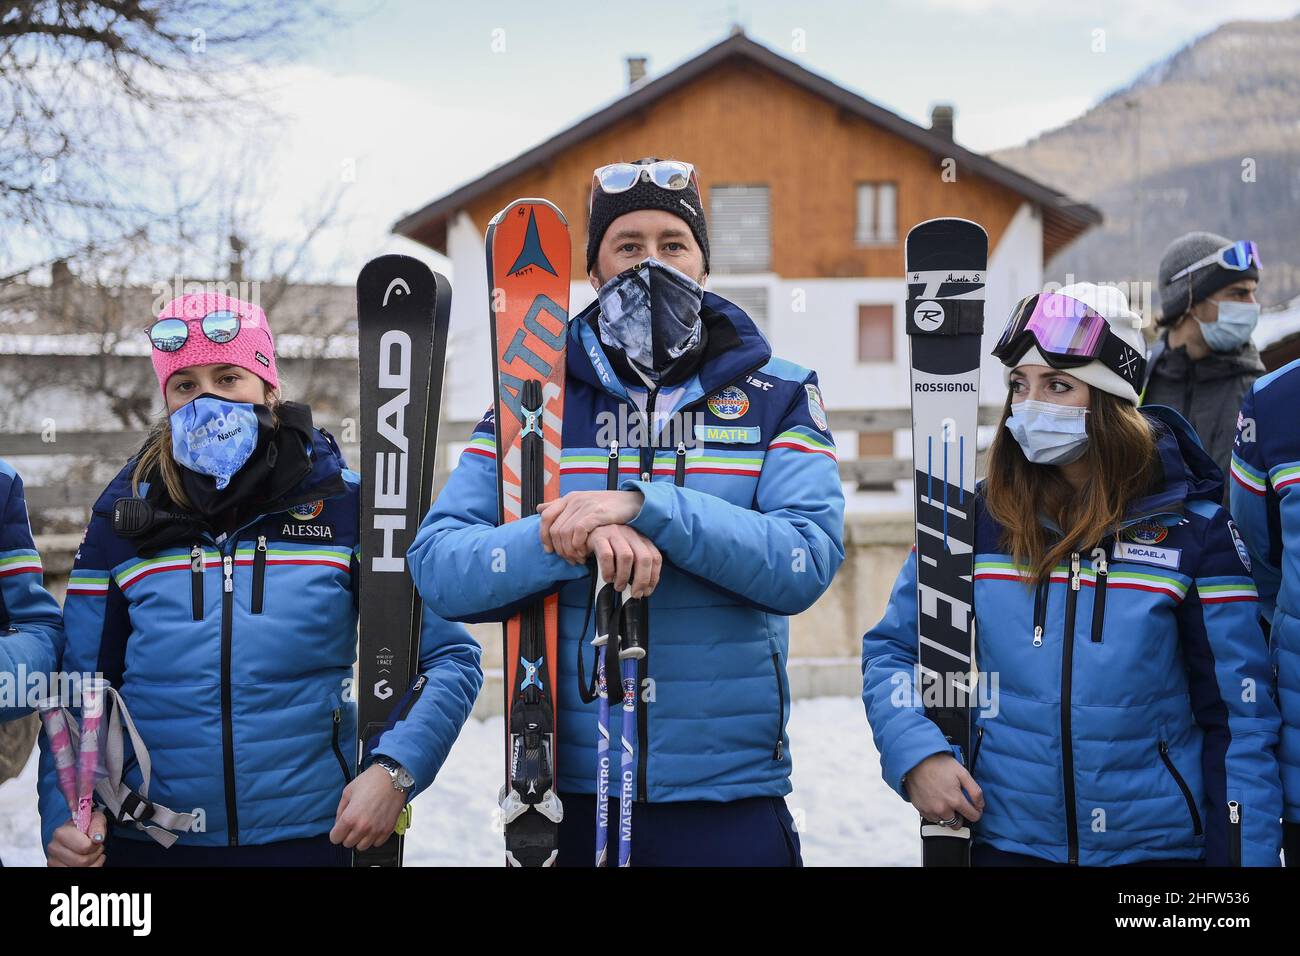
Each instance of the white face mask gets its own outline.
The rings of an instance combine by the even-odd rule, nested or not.
[[[1260,314],[1260,304],[1231,301],[1220,301],[1218,305],[1218,320],[1211,323],[1201,323],[1201,332],[1207,346],[1215,352],[1224,353],[1234,352],[1247,343],[1258,322]]]
[[[1080,458],[1086,449],[1089,438],[1086,429],[1087,408],[1026,399],[1012,405],[1006,426],[1021,447],[1026,458],[1032,463],[1050,465],[1067,464]]]

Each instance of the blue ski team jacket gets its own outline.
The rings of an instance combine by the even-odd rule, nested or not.
[[[976,663],[990,689],[988,709],[977,714],[971,766],[987,805],[973,837],[1000,850],[1092,866],[1204,857],[1208,865],[1279,865],[1281,796],[1275,749],[1280,724],[1257,610],[1256,589],[1222,500],[1222,476],[1185,421],[1169,408],[1148,405],[1140,410],[1155,426],[1163,482],[1157,491],[1132,505],[1120,534],[1080,553],[1076,590],[1069,565],[1059,567],[1045,586],[1033,587],[1000,544],[1002,529],[976,500],[975,572]],[[887,783],[906,799],[902,777],[928,756],[950,750],[937,727],[895,690],[913,685],[917,653],[916,557],[913,550],[899,575],[884,617],[863,639],[864,701]],[[1035,624],[1042,626],[1041,644],[1034,643]]]
[[[1244,399],[1232,454],[1230,508],[1248,549],[1260,598],[1260,612],[1270,624],[1270,656],[1276,679],[1283,723],[1278,751],[1285,797],[1284,820],[1300,824],[1300,496],[1295,493],[1300,477],[1300,436],[1294,416],[1300,400],[1300,362],[1293,362],[1257,380]]]
[[[669,419],[657,447],[620,448],[619,488],[640,490],[645,503],[630,525],[657,545],[665,559],[660,582],[650,598],[648,654],[642,665],[637,754],[637,798],[642,801],[729,800],[789,793],[791,762],[784,730],[789,710],[787,616],[805,610],[824,592],[842,561],[843,495],[814,372],[774,357],[754,323],[733,303],[706,292],[702,312],[709,328],[710,350],[696,377],[687,383],[674,411],[700,413],[701,419]],[[504,621],[528,601],[559,589],[558,790],[595,793],[597,705],[583,703],[578,692],[577,655],[582,650],[591,675],[591,628],[582,634],[590,590],[589,570],[542,551],[536,515],[499,527],[494,423],[490,412],[476,428],[471,443],[431,510],[408,554],[422,597],[442,616],[463,621]],[[598,442],[600,415],[638,416],[588,320],[599,306],[595,303],[569,323],[560,491],[605,490],[610,448]],[[688,425],[700,428],[701,444],[678,432]],[[493,573],[496,557],[504,556],[506,573]]]
[[[199,811],[201,831],[181,834],[180,844],[209,846],[262,844],[328,833],[355,762],[356,706],[345,686],[351,681],[357,646],[359,476],[346,468],[333,438],[316,429],[312,449],[313,469],[288,500],[304,501],[288,511],[261,515],[219,542],[203,534],[193,557],[190,547],[170,547],[143,558],[132,541],[112,531],[112,503],[131,494],[132,460],[99,497],[69,580],[65,609],[67,639],[64,672],[103,672],[124,698],[153,762],[149,798],[177,812]],[[432,782],[470,711],[481,684],[480,649],[463,627],[424,613],[418,679],[394,705],[390,725],[373,750],[398,760],[416,777],[412,797]],[[43,752],[39,785],[43,840],[69,818],[48,751]],[[132,828],[117,828],[115,837],[149,839]],[[139,790],[139,768],[132,766],[125,779]]]
[[[32,708],[21,705],[34,675],[49,675],[57,671],[63,651],[64,637],[62,613],[56,601],[43,585],[43,570],[31,533],[21,479],[11,466],[0,459],[0,679],[19,697],[11,702],[0,701],[0,722],[29,714]],[[6,689],[0,685],[0,698],[4,698]]]

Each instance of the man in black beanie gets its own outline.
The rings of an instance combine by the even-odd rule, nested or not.
[[[631,858],[632,865],[800,866],[799,836],[784,798],[790,793],[788,619],[821,597],[843,560],[843,489],[815,372],[773,356],[767,339],[739,306],[702,288],[709,270],[709,238],[695,170],[688,162],[652,159],[601,166],[593,174],[586,265],[598,299],[568,322],[559,499],[540,505],[539,516],[498,526],[494,423],[490,409],[426,519],[410,557],[422,596],[436,612],[457,620],[502,620],[536,594],[559,592],[556,789],[563,807],[557,863],[579,867]],[[637,602],[602,633],[616,652],[608,669],[608,720],[602,724],[591,624],[595,578],[589,563],[599,567],[599,578]],[[499,551],[506,577],[483,563]],[[638,630],[643,657],[628,653]],[[610,799],[597,815],[597,798],[608,787]]]
[[[1259,278],[1259,259],[1253,243],[1238,243],[1211,232],[1191,232],[1175,240],[1166,248],[1159,265],[1160,325],[1164,331],[1151,350],[1143,403],[1172,406],[1188,420],[1211,456],[1227,475],[1239,409],[1246,393],[1265,369],[1250,338],[1260,312],[1255,295]]]

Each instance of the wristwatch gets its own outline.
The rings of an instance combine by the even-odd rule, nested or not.
[[[414,786],[415,780],[409,771],[397,761],[383,754],[375,755],[373,764],[381,767],[388,772],[392,779],[394,790],[408,791]]]

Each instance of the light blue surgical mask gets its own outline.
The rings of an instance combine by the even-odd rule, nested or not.
[[[1089,439],[1086,429],[1087,408],[1026,399],[1012,405],[1006,426],[1020,446],[1027,459],[1034,464],[1055,465],[1067,464],[1080,458],[1086,449]]]
[[[1223,301],[1218,303],[1218,320],[1212,323],[1201,323],[1201,332],[1207,346],[1213,351],[1219,353],[1232,353],[1247,343],[1257,324],[1260,314],[1260,304],[1231,301]]]
[[[178,464],[197,473],[213,477],[218,491],[226,488],[232,478],[248,461],[257,445],[259,437],[259,408],[253,404],[232,402],[205,393],[173,412],[170,417],[173,456]]]

